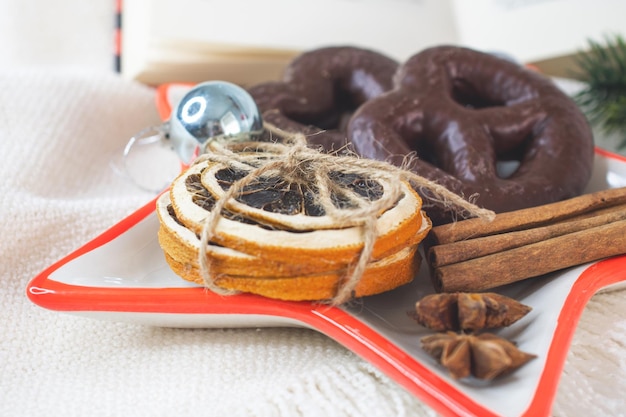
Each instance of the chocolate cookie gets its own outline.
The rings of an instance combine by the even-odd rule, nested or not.
[[[443,46],[428,49],[416,54],[400,67],[392,91],[369,100],[360,107],[351,118],[347,131],[353,147],[360,156],[401,164],[407,155],[414,153],[418,157],[409,168],[427,178],[438,182],[457,194],[467,197],[474,196],[477,205],[499,212],[510,211],[565,199],[581,194],[591,175],[594,155],[593,136],[587,120],[576,104],[549,79],[541,74],[491,55],[459,47]],[[425,209],[435,224],[448,221],[454,216],[444,205],[435,203]]]
[[[336,150],[346,145],[348,141],[345,130],[349,117],[363,103],[374,98],[391,89],[393,85],[392,79],[398,67],[397,62],[379,53],[369,50],[346,46],[317,49],[300,55],[286,68],[281,81],[263,83],[250,88],[249,92],[255,100],[261,112],[264,121],[288,132],[298,132],[306,134],[310,143],[320,145],[327,150]]]

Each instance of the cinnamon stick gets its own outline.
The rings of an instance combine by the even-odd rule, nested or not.
[[[491,222],[478,218],[470,219],[435,227],[431,230],[429,238],[429,246],[447,243],[500,233],[532,228],[554,223],[558,221],[570,218],[604,208],[626,204],[626,186],[582,195],[571,199],[535,207],[499,214]]]
[[[435,268],[433,272],[433,279],[436,290],[442,292],[469,291],[482,291],[573,266],[621,254],[626,253],[626,219],[615,222],[568,234],[493,254]]]
[[[434,227],[425,248],[435,289],[441,292],[478,292],[588,262],[626,253],[626,187],[592,193],[561,202],[497,215],[493,221],[488,223],[480,219],[466,220],[453,224]]]
[[[481,237],[473,239],[463,240],[431,247],[428,251],[429,262],[431,266],[438,267],[496,253],[583,230],[621,220],[626,220],[626,203],[599,211],[591,215],[587,213],[568,219],[562,220],[550,225]]]

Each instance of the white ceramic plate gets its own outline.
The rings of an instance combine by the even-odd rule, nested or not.
[[[408,315],[417,300],[433,291],[424,267],[412,283],[387,293],[361,299],[348,306],[339,308],[304,302],[284,302],[247,294],[226,297],[216,295],[177,277],[167,266],[157,240],[158,221],[151,202],[83,247],[52,265],[32,280],[27,287],[27,295],[35,304],[48,309],[95,318],[171,327],[232,327],[303,326],[322,332],[369,361],[443,415],[510,416],[549,415],[562,369],[577,322],[589,298],[597,291],[626,282],[626,256],[621,256],[513,284],[497,291],[533,307],[531,313],[499,334],[516,342],[520,349],[538,356],[511,375],[486,384],[455,380],[420,348],[420,338],[431,332],[418,325]],[[587,191],[626,186],[626,158],[598,149],[593,176]]]

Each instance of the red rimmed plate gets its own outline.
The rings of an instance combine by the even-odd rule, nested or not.
[[[413,283],[384,294],[365,298],[345,307],[330,307],[306,302],[283,302],[245,294],[228,297],[219,296],[181,280],[167,266],[157,240],[158,223],[152,201],[78,250],[50,266],[29,283],[26,293],[32,302],[47,309],[101,319],[122,321],[169,327],[232,327],[303,326],[322,332],[375,365],[442,415],[519,416],[549,415],[561,373],[578,320],[589,298],[600,289],[626,282],[626,255],[578,267],[508,286],[499,291],[533,307],[532,312],[514,325],[498,333],[516,342],[521,349],[539,356],[511,375],[488,384],[474,384],[454,380],[419,347],[419,339],[430,332],[415,323],[408,315],[416,300],[433,291],[424,268]],[[626,185],[626,158],[598,149],[596,153],[595,169],[588,191]],[[188,85],[166,85],[158,89],[159,110],[165,118],[169,114],[168,107],[188,89]]]

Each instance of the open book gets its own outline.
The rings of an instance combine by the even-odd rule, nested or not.
[[[532,63],[548,74],[560,76],[571,76],[571,57],[586,48],[588,39],[601,40],[605,35],[622,34],[625,28],[626,1],[620,0],[319,0],[124,0],[122,8],[122,27],[121,72],[124,77],[154,85],[167,82],[199,82],[211,79],[220,79],[246,85],[278,78],[286,64],[296,55],[304,51],[325,46],[353,45],[372,49],[402,61],[426,47],[445,44],[461,45],[489,52],[504,53],[523,63]]]

